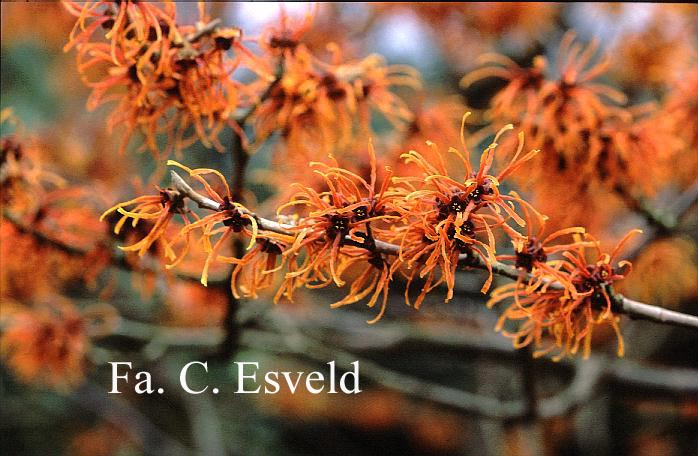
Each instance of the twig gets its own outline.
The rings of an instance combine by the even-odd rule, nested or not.
[[[72,256],[83,256],[89,252],[85,249],[68,244],[53,238],[39,231],[35,230],[22,222],[19,218],[5,210],[2,213],[2,220],[6,220],[12,224],[20,233],[29,235],[35,239],[39,244],[47,246]]]
[[[673,213],[676,214],[676,219],[680,220],[683,215],[698,201],[698,180],[696,180],[685,190],[681,193],[672,206]]]
[[[152,361],[161,357],[171,347],[212,347],[220,344],[223,340],[223,331],[219,328],[211,328],[163,327],[141,322],[120,318],[118,324],[109,335],[126,337],[147,342],[142,351],[145,358]]]
[[[614,187],[614,191],[621,197],[628,207],[644,217],[650,225],[657,229],[656,236],[663,237],[669,235],[676,230],[678,223],[682,217],[698,200],[698,180],[696,180],[678,197],[667,214],[659,212],[655,209],[644,199],[633,195],[624,187],[619,185]]]
[[[323,334],[348,350],[364,353],[382,352],[427,344],[431,348],[446,347],[490,355],[499,359],[506,358],[515,359],[518,351],[504,339],[492,333],[475,333],[464,331],[458,326],[441,324],[425,326],[398,322],[381,322],[381,328],[370,338],[356,335],[351,329],[354,325],[364,324],[365,320],[359,316],[354,323],[346,312],[341,319],[333,319],[331,328],[317,318],[309,321],[305,318],[289,319],[284,324],[276,312],[268,314],[269,318],[255,318],[255,326],[264,329],[247,329],[243,332],[240,343],[248,347],[260,349],[269,348],[268,342],[280,347],[279,352],[300,351],[303,347],[298,346],[298,334],[307,333],[309,327],[324,326]],[[586,363],[603,367],[602,378],[621,384],[654,390],[660,390],[680,395],[698,395],[698,371],[694,369],[643,365],[628,359],[609,359],[601,355],[591,355],[587,361],[569,361],[553,362],[545,357],[536,361],[554,366],[566,367],[571,364],[578,368]],[[224,335],[220,328],[200,328],[166,327],[126,319],[122,319],[112,334],[149,343],[155,338],[167,348],[180,347],[214,347],[220,345]],[[330,351],[327,359],[321,358],[323,364],[334,357],[333,345],[324,340],[316,343]],[[346,336],[328,332],[329,329],[347,332]],[[543,408],[543,402],[539,402],[539,408]],[[553,415],[548,410],[544,415]]]
[[[220,18],[215,18],[197,30],[197,31],[187,35],[184,39],[189,43],[193,43],[197,41],[204,36],[209,34],[216,30],[220,26],[222,22]]]
[[[649,224],[657,229],[661,233],[668,233],[674,230],[677,222],[675,216],[670,216],[660,213],[653,208],[648,202],[643,199],[631,194],[625,187],[618,185],[613,189],[630,209],[644,217]]]
[[[488,355],[498,359],[508,358],[516,362],[519,352],[504,338],[489,331],[464,331],[461,325],[438,323],[416,324],[399,321],[381,321],[379,332],[372,329],[371,337],[367,337],[359,330],[366,327],[364,317],[357,312],[348,311],[338,314],[329,310],[316,309],[310,314],[298,319],[296,324],[300,326],[302,331],[308,333],[313,328],[322,328],[318,331],[325,338],[350,350],[364,353],[377,351],[384,353],[392,351],[398,352],[417,349],[422,346],[432,349],[441,347]],[[650,389],[659,389],[678,394],[689,394],[698,395],[698,370],[663,366],[646,366],[631,360],[614,357],[610,359],[602,355],[592,354],[588,360],[592,362],[597,362],[604,366],[606,378],[619,383]],[[545,362],[552,366],[572,366],[572,361],[568,359],[557,362],[542,358],[536,362]]]
[[[604,364],[597,359],[590,359],[585,361],[577,363],[575,374],[573,379],[569,386],[555,396],[547,399],[541,400],[538,409],[539,416],[546,418],[556,417],[570,412],[574,409],[583,405],[593,397],[604,375]]]
[[[654,240],[668,237],[672,235],[678,224],[686,214],[698,201],[698,179],[685,190],[681,193],[672,206],[671,211],[673,218],[676,222],[670,231],[655,230],[652,235],[645,236],[644,241],[640,243],[628,254],[627,258],[631,260],[635,259],[644,249],[644,248]]]
[[[526,411],[524,419],[529,420],[536,420],[539,410],[537,398],[536,377],[535,367],[531,348],[529,344],[518,351],[518,358],[520,366],[519,370],[525,399]]]
[[[290,354],[324,364],[329,360],[334,360],[338,367],[351,370],[353,361],[359,361],[361,376],[370,380],[374,383],[405,394],[458,409],[469,413],[501,419],[519,416],[526,412],[522,401],[501,402],[497,399],[466,392],[413,377],[385,368],[370,360],[359,357],[349,352],[317,342],[299,333],[291,334],[280,334],[255,330],[247,330],[242,334],[241,344],[250,347],[278,353]]]
[[[698,329],[698,317],[631,300],[609,290],[619,311],[633,318],[641,319],[695,329]],[[468,267],[483,270],[491,269],[494,274],[516,280],[522,277],[530,279],[531,275],[512,266],[496,262],[489,265],[482,258],[462,253],[459,257],[459,262]],[[183,185],[183,179],[175,172],[171,171],[173,187],[198,203],[200,207],[204,207],[211,210],[219,210],[220,205],[197,193],[187,184]],[[290,226],[262,218],[252,212],[244,210],[244,212],[256,218],[257,224],[261,229],[291,236]],[[393,255],[399,255],[400,246],[375,239],[373,246],[375,252]],[[353,241],[347,235],[346,242]],[[554,282],[551,286],[555,286]]]
[[[351,370],[353,362],[359,361],[360,374],[374,383],[401,393],[460,410],[467,413],[490,418],[511,420],[522,419],[528,417],[528,405],[525,400],[503,401],[496,398],[475,394],[414,377],[388,369],[370,360],[360,357],[355,354],[315,341],[299,332],[283,335],[255,330],[245,332],[241,340],[241,344],[254,348],[262,348],[277,353],[288,353],[322,363],[326,363],[328,359],[336,361],[338,367]],[[555,396],[541,400],[538,409],[538,416],[548,418],[566,413],[589,400],[594,392],[603,372],[600,363],[596,362],[580,369],[570,386]]]
[[[240,126],[245,124],[261,105],[265,101],[271,96],[274,90],[282,80],[284,72],[284,64],[283,57],[281,57],[275,77],[270,84],[253,105],[242,115],[236,120]]]
[[[621,295],[615,295],[620,299],[621,311],[632,318],[641,319],[657,322],[671,324],[675,326],[680,326],[690,328],[698,328],[698,317],[691,315],[685,314],[671,310],[656,306],[647,304],[626,298]]]

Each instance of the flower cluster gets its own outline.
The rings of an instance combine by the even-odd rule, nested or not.
[[[340,288],[347,283],[342,277],[344,272],[359,264],[365,268],[351,286],[348,296],[332,305],[336,307],[355,302],[371,294],[368,306],[373,307],[382,293],[383,297],[381,310],[374,322],[383,314],[387,300],[389,278],[389,264],[384,255],[375,249],[376,240],[382,238],[399,218],[399,205],[404,195],[403,189],[391,187],[391,172],[387,169],[379,186],[376,158],[373,147],[369,144],[370,168],[368,180],[341,167],[336,163],[312,163],[316,168],[315,172],[323,177],[325,190],[321,191],[299,185],[297,193],[279,211],[292,207],[297,209],[296,215],[303,216],[289,228],[289,233],[296,233],[294,242],[282,254],[290,258],[289,267],[282,288],[284,295],[291,300],[293,289],[303,286],[314,288],[334,284]]]
[[[370,308],[381,302],[379,313],[369,323],[374,323],[384,315],[391,283],[404,278],[406,304],[419,308],[428,294],[442,284],[446,287],[445,301],[453,298],[458,267],[489,270],[481,292],[489,291],[495,269],[509,262],[511,270],[518,271],[519,281],[495,290],[490,305],[512,297],[516,302],[503,313],[500,328],[506,320],[524,320],[515,336],[517,346],[543,343],[544,334],[552,335],[552,345],[543,352],[559,347],[562,354],[576,353],[581,342],[588,348],[593,326],[607,320],[617,330],[617,317],[611,284],[625,275],[628,262],[614,263],[624,239],[611,255],[598,254],[596,262],[587,263],[585,250],[599,246],[581,227],[564,228],[544,237],[546,218],[515,192],[503,193],[501,183],[530,163],[539,150],[524,151],[523,133],[517,135],[518,143],[503,168],[494,171],[495,154],[499,154],[499,144],[513,126],[508,125],[499,131],[474,164],[465,143],[465,115],[462,122],[461,150],[452,147],[447,150],[457,158],[459,173],[450,171],[439,148],[430,142],[435,162],[413,150],[402,155],[406,165],[418,168],[405,176],[396,176],[389,167],[379,168],[373,146],[369,144],[369,165],[365,175],[344,169],[332,156],[328,161],[310,163],[322,183],[317,189],[296,183],[294,195],[277,209],[278,221],[264,219],[232,200],[228,184],[219,172],[209,169],[191,169],[172,161],[168,163],[186,171],[203,189],[202,195],[175,175],[172,189],[114,206],[122,215],[136,221],[145,217],[159,220],[144,238],[124,250],[142,249],[159,239],[170,247],[184,240],[186,247],[181,255],[172,257],[173,263],[181,261],[191,245],[203,248],[207,256],[201,279],[206,284],[210,263],[232,263],[231,289],[235,297],[254,297],[276,283],[274,276],[282,276],[274,299],[292,299],[297,288],[348,287],[348,295],[331,305],[337,307],[365,300]],[[197,221],[186,221],[177,234],[165,240],[174,207],[179,214],[191,213]],[[247,250],[241,257],[223,255],[220,250],[230,244],[231,235],[246,239]],[[188,198],[213,213],[200,218],[185,206]],[[508,237],[514,248],[513,255],[498,254],[500,237]],[[140,202],[132,212],[122,208]],[[412,298],[412,288],[419,287],[416,298]]]
[[[243,63],[262,77],[271,77],[262,65],[241,45],[241,31],[236,28],[218,26],[218,22],[210,20],[200,7],[200,20],[197,26],[178,24],[175,3],[167,2],[162,6],[147,2],[125,1],[98,1],[81,3],[65,2],[67,9],[78,18],[65,50],[76,47],[78,68],[92,92],[87,106],[92,109],[105,102],[116,101],[117,105],[112,112],[108,124],[112,128],[118,125],[125,130],[122,150],[136,130],[143,132],[148,149],[156,153],[159,149],[157,139],[159,133],[167,133],[167,146],[179,150],[198,138],[204,145],[222,150],[217,137],[225,126],[238,129],[234,119],[235,110],[251,96],[243,85],[232,78],[231,74]]]
[[[0,319],[3,329],[0,339],[0,355],[19,378],[28,383],[41,384],[64,390],[78,386],[83,380],[87,362],[86,357],[91,345],[91,338],[110,334],[118,324],[118,317],[114,308],[105,304],[95,304],[83,309],[77,308],[70,300],[54,295],[28,306],[9,300],[3,301],[3,312]]]
[[[524,146],[522,134],[518,135],[519,143],[510,163],[496,174],[492,170],[495,150],[503,133],[513,127],[509,125],[498,132],[491,144],[485,149],[480,158],[479,167],[475,168],[471,163],[468,150],[460,151],[451,147],[448,152],[455,154],[460,160],[464,175],[461,179],[450,176],[438,151],[439,162],[431,163],[414,150],[402,156],[407,162],[416,164],[422,171],[422,176],[401,178],[399,182],[408,187],[409,192],[405,197],[405,204],[400,207],[401,218],[405,223],[396,229],[393,237],[401,246],[399,259],[407,268],[408,289],[415,276],[427,279],[414,305],[418,308],[429,290],[440,283],[446,283],[447,291],[446,302],[452,298],[455,281],[455,273],[461,255],[469,257],[471,261],[478,258],[488,267],[495,259],[496,250],[494,230],[505,226],[510,219],[522,227],[525,223],[516,212],[514,204],[522,200],[515,194],[508,195],[500,193],[499,186],[504,179],[536,154],[536,149],[520,157]],[[492,278],[490,269],[490,276],[482,287],[483,292],[488,291]]]
[[[168,325],[222,325],[229,342],[236,300],[271,295],[274,302],[303,300],[304,290],[325,289],[332,309],[363,302],[371,311],[370,325],[390,315],[390,292],[399,290],[407,306],[418,310],[435,295],[447,302],[457,300],[463,271],[478,270],[477,286],[502,313],[496,326],[517,348],[530,346],[535,356],[586,356],[603,331],[618,338],[618,355],[625,353],[619,324],[621,313],[649,316],[617,292],[629,283],[636,294],[668,305],[696,293],[693,243],[670,236],[683,217],[655,215],[643,198],[658,195],[661,186],[689,186],[696,176],[698,74],[691,44],[677,44],[689,31],[667,35],[662,21],[617,48],[617,63],[598,55],[598,42],[582,44],[570,30],[561,40],[556,65],[539,55],[526,66],[502,55],[486,54],[461,82],[464,89],[491,76],[505,81],[475,126],[460,98],[437,96],[421,89],[421,77],[413,67],[391,64],[378,54],[359,54],[338,8],[317,28],[314,6],[303,17],[290,17],[281,6],[280,20],[252,36],[209,15],[203,1],[198,3],[198,21],[184,20],[178,3],[129,0],[70,2],[62,2],[73,27],[64,51],[75,51],[79,75],[90,90],[88,109],[113,104],[106,126],[123,134],[120,153],[137,133],[158,163],[173,167],[168,185],[162,185],[162,166],[148,176],[148,165],[137,171],[135,197],[112,206],[109,185],[116,183],[112,167],[81,164],[69,180],[111,178],[89,189],[76,187],[46,169],[46,157],[54,157],[53,169],[75,161],[61,150],[46,151],[19,131],[0,139],[0,235],[2,319],[0,356],[21,380],[61,387],[79,384],[94,337],[104,335],[149,339],[142,352],[148,356],[165,347],[158,332],[120,318],[112,308],[90,309],[66,298],[80,284],[81,298],[100,301],[120,288],[122,280],[100,275],[111,266],[124,270],[148,292],[168,288],[166,319]],[[560,6],[423,5],[416,7],[446,59],[463,67],[508,31],[506,41],[525,36],[536,42],[553,29]],[[611,218],[630,208],[645,216],[663,238],[632,260],[651,280],[629,278],[631,263],[618,258],[636,230],[630,231],[609,254],[588,230],[607,237]],[[214,168],[187,166],[158,156],[176,154],[195,143],[232,155],[233,182]],[[628,106],[638,93],[625,94],[601,79],[614,72],[622,81],[641,80],[658,95],[656,104]],[[381,15],[409,7],[400,4],[378,6],[366,26]],[[657,293],[654,284],[671,276],[676,286],[667,294]],[[643,71],[622,71],[624,63],[652,61]],[[481,38],[464,50],[462,36],[477,29]],[[641,36],[657,38],[654,48],[639,45]],[[516,53],[526,50],[510,42],[501,47]],[[14,120],[7,109],[1,113],[3,123]],[[672,63],[670,50],[686,58]],[[156,189],[144,196],[140,184]],[[249,183],[259,176],[262,190]],[[102,285],[98,298],[87,294]],[[104,211],[98,221],[93,205]],[[272,165],[257,168],[256,159]]]
[[[494,291],[488,303],[489,308],[504,301],[514,301],[504,310],[496,328],[513,339],[515,348],[535,345],[534,356],[538,357],[557,350],[553,359],[557,360],[570,354],[576,354],[581,347],[585,358],[589,355],[594,327],[601,324],[609,324],[615,331],[618,338],[618,356],[624,356],[623,340],[618,326],[617,303],[610,287],[629,273],[631,264],[627,261],[615,262],[624,243],[640,230],[633,230],[622,239],[610,254],[602,253],[598,242],[586,234],[582,236],[579,229],[571,229],[566,232],[554,233],[541,242],[536,237],[529,237],[526,243],[518,245],[515,256],[518,266],[531,274],[526,279],[523,275],[515,282],[501,287]],[[546,243],[553,238],[574,232],[574,242],[564,246],[547,247]],[[517,330],[513,332],[503,329],[508,321],[520,322]],[[593,262],[588,259],[586,250],[591,248],[597,255]],[[556,259],[547,258],[557,253]]]
[[[69,2],[64,4],[78,19],[65,50],[76,48],[78,69],[92,91],[88,104],[90,110],[106,102],[117,102],[109,121],[111,129],[117,125],[124,129],[123,149],[135,131],[143,132],[147,147],[154,152],[159,151],[158,134],[166,134],[167,153],[170,149],[180,150],[198,139],[207,147],[223,148],[218,139],[220,132],[227,126],[244,137],[244,132],[236,120],[236,111],[249,107],[259,144],[275,131],[282,131],[289,148],[309,158],[308,144],[316,144],[321,156],[336,148],[347,148],[357,128],[363,134],[369,131],[370,109],[375,109],[397,126],[410,120],[411,114],[402,100],[390,90],[397,86],[420,87],[419,77],[415,70],[407,66],[387,65],[379,55],[372,55],[357,61],[343,61],[335,45],[332,63],[326,63],[312,54],[301,39],[313,19],[309,13],[301,24],[295,24],[282,12],[280,25],[268,27],[258,38],[262,54],[257,56],[242,44],[242,32],[239,28],[219,26],[220,20],[210,20],[201,4],[197,26],[183,25],[178,22],[176,5],[170,1],[162,5],[132,1]],[[257,78],[245,84],[233,76],[242,68],[253,73]],[[275,81],[274,68],[283,67],[283,73]]]
[[[30,309],[18,306],[14,307],[9,302],[3,312],[2,323],[7,326],[0,339],[0,354],[20,379],[26,382],[39,383],[62,387],[74,386],[82,379],[84,370],[84,356],[89,346],[84,319],[75,307],[68,301],[55,301],[54,303],[41,306],[36,309]]]
[[[286,17],[282,14],[280,25],[268,28],[260,37],[260,45],[279,61],[277,65],[283,65],[283,73],[269,91],[268,96],[257,108],[252,117],[258,142],[265,141],[273,131],[282,131],[288,155],[294,156],[299,155],[308,160],[344,150],[353,145],[353,137],[364,137],[370,130],[371,109],[378,111],[395,126],[400,127],[412,119],[412,114],[403,101],[391,89],[402,86],[418,89],[420,85],[419,75],[413,68],[402,65],[387,65],[381,56],[374,54],[358,61],[344,61],[337,46],[330,46],[334,53],[330,63],[325,62],[314,55],[301,39],[308,27],[309,15],[302,24],[289,24]]]
[[[0,280],[3,298],[35,298],[50,295],[56,288],[55,284],[44,279],[44,273],[53,272],[56,279],[74,280],[82,278],[86,283],[90,284],[104,267],[103,250],[100,245],[104,237],[104,229],[95,219],[95,214],[89,209],[93,202],[84,188],[69,185],[62,177],[46,169],[45,163],[45,151],[39,138],[25,134],[23,126],[16,120],[10,109],[2,111],[2,123],[15,125],[15,131],[0,138],[0,183],[2,218],[0,237],[3,265]],[[79,251],[84,252],[92,263],[94,273],[85,274],[85,259],[70,254]],[[36,253],[29,255],[17,255],[18,251]],[[52,248],[52,244],[60,245],[58,249]]]
[[[595,63],[591,63],[598,49],[598,43],[594,40],[586,47],[576,41],[574,32],[568,32],[561,42],[555,76],[544,56],[536,56],[530,68],[521,67],[509,58],[499,55],[488,54],[480,57],[485,66],[465,76],[461,82],[465,87],[488,76],[506,80],[508,84],[491,99],[490,117],[496,121],[513,123],[524,131],[532,146],[542,150],[531,166],[531,173],[519,177],[519,183],[529,186],[534,194],[534,202],[547,209],[556,205],[551,200],[560,194],[560,185],[585,203],[566,207],[559,222],[574,224],[587,220],[587,208],[609,203],[597,201],[597,187],[632,195],[641,192],[649,196],[657,189],[656,182],[666,180],[665,164],[681,146],[671,129],[664,113],[655,106],[647,105],[625,108],[626,95],[611,86],[596,80],[608,70],[610,60],[605,56]]]
[[[7,209],[21,213],[36,213],[39,209],[45,196],[53,188],[61,187],[65,182],[61,177],[43,168],[41,161],[41,154],[36,139],[23,134],[16,118],[10,108],[5,108],[0,114],[0,123],[3,127],[7,125],[16,127],[17,131],[13,134],[9,134],[0,138],[0,208]]]
[[[0,224],[0,300],[2,304],[0,347],[0,356],[22,381],[60,388],[75,386],[82,378],[84,359],[89,344],[82,312],[63,296],[66,289],[79,283],[91,289],[95,287],[97,278],[109,263],[109,252],[104,248],[105,232],[91,208],[95,202],[84,188],[69,185],[67,180],[47,170],[45,164],[46,155],[41,138],[26,134],[23,127],[9,108],[2,111],[2,125],[14,127],[14,131],[0,138],[0,208],[2,212]]]

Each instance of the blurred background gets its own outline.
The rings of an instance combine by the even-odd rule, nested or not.
[[[331,310],[327,304],[343,296],[335,290],[302,291],[294,303],[273,304],[270,296],[240,302],[236,313],[233,358],[221,357],[217,350],[228,301],[226,286],[203,288],[194,280],[178,280],[162,272],[132,273],[116,268],[100,269],[96,277],[86,277],[100,258],[77,262],[71,257],[44,253],[46,246],[23,243],[5,232],[2,239],[2,312],[6,312],[45,287],[49,295],[60,282],[60,293],[81,309],[106,301],[130,322],[117,334],[94,341],[85,349],[84,379],[66,388],[24,381],[4,359],[0,367],[0,449],[7,455],[267,454],[582,455],[696,455],[698,440],[698,334],[691,330],[623,319],[626,357],[616,358],[613,332],[599,333],[589,360],[532,359],[528,350],[514,351],[509,340],[492,331],[499,315],[483,306],[487,298],[478,292],[485,276],[475,272],[458,273],[455,300],[443,305],[443,290],[434,293],[419,312],[403,305],[399,282],[384,320],[369,327],[365,321],[373,316],[361,305]],[[628,95],[629,105],[664,102],[672,90],[696,64],[698,9],[695,5],[575,3],[379,4],[325,4],[287,3],[286,12],[294,18],[316,10],[315,22],[303,41],[320,54],[328,42],[338,42],[346,58],[360,58],[378,52],[391,64],[410,64],[423,75],[424,91],[403,95],[414,112],[446,103],[456,114],[430,118],[438,140],[447,141],[467,106],[484,125],[484,111],[504,82],[493,77],[464,88],[458,82],[478,65],[478,55],[496,51],[528,66],[538,54],[554,61],[562,35],[572,28],[583,43],[596,38],[612,59],[603,80]],[[97,214],[92,222],[84,222],[82,242],[108,234],[95,218],[113,203],[133,197],[157,166],[151,155],[130,150],[120,156],[117,141],[105,128],[109,105],[90,112],[84,107],[89,93],[75,67],[75,55],[62,52],[75,20],[58,2],[2,3],[1,108],[11,107],[49,169],[77,185],[87,186],[93,191],[72,209]],[[646,244],[635,260],[636,273],[622,289],[630,297],[698,315],[698,213],[688,209],[676,232]],[[360,359],[363,392],[356,396],[318,394],[234,395],[235,361],[257,361],[265,368],[276,370],[317,370],[333,359],[340,365]],[[279,19],[278,3],[210,3],[210,14],[254,37]],[[108,395],[111,360],[128,360],[151,371],[155,383],[166,385],[165,395]],[[262,208],[278,191],[266,171],[285,173],[272,161],[280,140],[274,137],[252,155],[250,189]],[[209,360],[209,382],[227,386],[217,395],[185,395],[177,385],[179,369],[190,360]],[[602,221],[594,222],[600,239],[614,240],[629,227],[647,227],[643,217],[611,200]],[[229,157],[196,144],[185,150],[186,164],[230,171]],[[657,185],[651,201],[658,207],[670,207],[682,188],[679,183]],[[196,3],[177,3],[181,22],[196,22]],[[374,129],[398,149],[403,143],[378,120]],[[676,171],[696,180],[695,171],[675,162]],[[696,105],[698,93],[689,91],[686,96]]]

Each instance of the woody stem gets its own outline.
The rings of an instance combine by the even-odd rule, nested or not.
[[[677,221],[675,217],[664,214],[657,211],[644,199],[632,194],[627,188],[621,185],[615,185],[614,190],[621,198],[628,208],[645,218],[648,224],[655,228],[662,234],[669,233],[675,229]]]
[[[632,318],[641,319],[678,326],[698,329],[698,317],[631,300],[616,293],[610,287],[608,292],[619,312],[627,315]],[[486,262],[483,258],[469,254],[461,254],[458,258],[458,262],[469,268],[489,270],[494,274],[515,280],[522,278],[528,281],[532,278],[530,273],[499,262]],[[199,194],[190,187],[176,172],[172,171],[172,183],[175,188],[198,203],[200,207],[216,211],[219,211],[219,204]],[[244,208],[240,208],[241,212],[254,217],[260,230],[265,230],[294,237],[293,226],[283,224],[263,218]],[[346,235],[344,244],[365,248],[369,251],[391,255],[398,255],[400,251],[400,246],[375,239],[371,244],[358,243]],[[553,282],[550,287],[563,286]]]
[[[243,203],[246,177],[250,156],[242,137],[247,120],[252,116],[261,103],[267,99],[280,80],[283,70],[283,63],[280,62],[276,77],[270,84],[257,102],[248,110],[246,114],[237,120],[238,129],[231,129],[233,135],[230,150],[232,165],[232,177],[231,197],[233,201]],[[231,358],[237,345],[239,333],[236,328],[236,315],[239,305],[238,300],[232,295],[232,290],[228,290],[228,304],[223,324],[226,337],[221,345],[221,356],[225,359]],[[236,238],[233,244],[233,253],[236,258],[244,256],[244,247],[240,238]],[[229,279],[232,280],[232,271],[231,269]]]

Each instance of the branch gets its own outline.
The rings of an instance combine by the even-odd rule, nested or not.
[[[284,62],[282,56],[277,71],[274,78],[270,84],[266,89],[260,96],[258,100],[240,117],[237,120],[238,124],[242,126],[246,123],[248,119],[252,116],[261,105],[265,101],[270,97],[273,91],[278,85],[281,81],[283,77],[284,71]]]
[[[686,189],[682,193],[676,200],[672,206],[672,210],[676,215],[676,219],[680,220],[683,215],[694,205],[698,202],[698,178]]]
[[[324,364],[327,359],[334,359],[339,367],[347,370],[352,369],[351,363],[358,361],[361,375],[374,383],[398,392],[459,410],[467,413],[490,418],[510,420],[526,419],[530,414],[528,400],[503,401],[495,398],[468,392],[415,377],[386,368],[373,361],[315,340],[299,332],[284,335],[277,332],[251,331],[247,330],[242,337],[242,344],[254,348],[262,348],[277,353],[287,353]],[[604,374],[603,365],[599,360],[580,363],[573,380],[568,387],[552,397],[538,400],[536,416],[543,418],[549,418],[565,414],[589,401],[595,392]]]
[[[205,25],[198,29],[197,31],[187,35],[183,38],[189,43],[194,43],[200,39],[204,36],[209,34],[216,30],[221,24],[221,18],[216,18],[209,22]]]
[[[169,348],[174,347],[211,347],[219,345],[223,339],[223,332],[220,328],[214,327],[191,328],[187,327],[166,327],[130,320],[120,317],[117,325],[108,336],[119,336],[146,342],[142,349],[143,356],[152,362],[164,355]]]
[[[613,189],[630,209],[644,217],[648,223],[662,233],[670,233],[675,229],[677,222],[676,217],[664,214],[657,211],[644,199],[631,194],[626,188],[620,185],[616,185]]]
[[[391,351],[399,352],[417,349],[421,346],[429,347],[430,350],[441,347],[488,355],[498,359],[507,358],[518,363],[518,351],[504,338],[489,331],[464,331],[461,325],[438,323],[425,323],[417,324],[398,321],[381,321],[380,331],[371,330],[371,338],[360,330],[366,327],[364,317],[357,312],[342,312],[340,317],[328,309],[314,309],[312,313],[305,315],[296,321],[302,333],[310,333],[314,327],[327,340],[340,345],[349,350],[361,352],[379,352],[384,354]],[[632,385],[653,390],[658,389],[678,394],[687,394],[698,395],[698,370],[665,366],[647,366],[628,359],[607,357],[599,354],[592,354],[586,362],[597,362],[605,367],[604,377],[619,384]],[[535,362],[544,362],[551,366],[576,366],[580,364],[567,358],[557,363],[547,358],[540,358]]]
[[[641,319],[695,329],[698,328],[698,317],[691,315],[685,314],[671,310],[656,306],[647,304],[626,298],[619,294],[615,295],[619,300],[622,312],[628,315],[632,318]]]
[[[449,324],[419,324],[396,322],[381,322],[380,331],[371,333],[377,337],[368,338],[353,331],[352,327],[365,324],[365,320],[359,316],[353,319],[350,312],[343,313],[341,319],[333,318],[329,326],[328,322],[316,318],[309,320],[305,317],[296,319],[279,317],[275,314],[256,315],[254,326],[262,329],[246,329],[242,331],[241,344],[253,348],[300,355],[304,347],[298,343],[310,343],[314,347],[320,346],[329,352],[317,357],[317,361],[323,364],[329,359],[334,359],[335,345],[342,346],[345,354],[349,353],[355,362],[357,353],[388,352],[408,347],[413,349],[420,344],[427,344],[430,348],[443,347],[465,350],[492,356],[498,359],[507,358],[517,362],[517,350],[503,338],[492,333],[476,333],[463,331],[461,327]],[[610,359],[602,355],[592,355],[585,361],[564,360],[558,363],[546,358],[535,360],[553,367],[564,367],[572,365],[577,369],[588,363],[592,365],[592,371],[602,368],[601,377],[620,384],[629,385],[681,395],[698,395],[698,373],[697,369],[644,365],[628,359]],[[225,337],[223,331],[216,327],[189,328],[183,327],[167,327],[121,318],[111,335],[146,342],[143,351],[147,358],[151,353],[147,347],[157,344],[163,349],[158,355],[164,354],[167,349],[179,347],[217,347]],[[322,327],[327,340],[309,339],[310,327]],[[540,405],[547,403],[539,401],[539,416],[553,416],[552,405]],[[578,385],[570,389],[577,391],[567,397],[581,397],[581,380],[577,380]],[[594,377],[587,371],[581,378]],[[328,333],[339,330],[348,334]],[[362,373],[365,362],[361,359]],[[540,408],[552,408],[542,412]],[[558,401],[557,411],[561,409]]]
[[[620,313],[626,314],[632,318],[641,319],[677,326],[698,329],[698,317],[631,300],[609,290]],[[489,265],[480,257],[474,257],[468,254],[460,254],[459,263],[471,268],[483,270],[491,269],[494,274],[516,280],[522,277],[527,280],[533,278],[530,274],[513,266],[507,265],[497,262]],[[171,171],[173,187],[184,195],[196,202],[202,207],[211,210],[219,210],[219,204],[199,194],[188,185],[175,171]],[[254,213],[247,210],[241,211],[255,218],[260,229],[290,236],[294,236],[293,232],[289,231],[290,226],[286,225],[260,217]],[[399,255],[400,246],[377,240],[373,243],[373,251],[390,255]],[[348,235],[344,241],[357,245]],[[551,286],[555,286],[554,282]]]
[[[219,211],[221,206],[220,204],[213,200],[198,193],[181,177],[175,171],[171,171],[170,175],[173,188],[182,193],[194,202],[197,203],[200,208],[207,209],[213,211]]]
[[[649,224],[657,229],[656,237],[663,237],[669,235],[676,230],[681,219],[685,214],[698,200],[698,180],[696,180],[686,189],[682,193],[676,200],[670,209],[668,214],[658,212],[645,200],[636,196],[631,195],[625,187],[619,186],[614,187],[614,191],[621,197],[628,207],[643,216]]]
[[[677,225],[685,215],[698,201],[698,180],[696,180],[685,190],[681,193],[672,206],[671,211],[674,215]],[[646,237],[629,252],[626,258],[632,261],[639,256],[646,246],[656,239],[671,236],[673,229],[670,231],[665,231],[657,230],[651,235]]]
[[[311,321],[304,317],[298,318],[275,311],[256,316],[254,329],[247,329],[241,334],[240,344],[249,348],[308,359],[315,363],[324,364],[330,359],[335,360],[340,368],[351,369],[353,361],[359,361],[361,376],[377,385],[467,413],[495,419],[518,420],[530,417],[530,405],[528,400],[503,401],[497,398],[472,393],[393,370],[356,353],[371,352],[366,344],[371,344],[384,354],[391,349],[414,348],[418,342],[427,342],[432,347],[445,346],[491,354],[500,360],[504,357],[519,362],[516,350],[501,338],[491,334],[475,334],[453,325],[417,325],[399,322],[384,322],[378,334],[394,334],[387,345],[382,337],[369,338],[356,336],[351,327],[363,319],[357,316],[355,323],[347,312],[343,314],[341,319],[331,318],[332,329],[348,333],[349,339],[328,333],[327,326],[321,333],[326,335],[326,339],[315,339],[309,335],[308,327],[324,326],[315,312]],[[593,355],[587,360],[554,362],[548,358],[534,361],[556,368],[574,367],[575,373],[571,382],[554,396],[536,400],[536,417],[549,418],[569,413],[588,402],[598,392],[605,380],[626,386],[631,385],[655,391],[664,391],[682,396],[698,394],[698,372],[693,369],[642,365],[625,359],[610,359],[601,355]],[[219,328],[180,328],[164,327],[122,319],[114,334],[148,342],[145,347],[152,346],[152,340],[158,338],[169,347],[207,346],[216,348],[226,336]]]
[[[39,244],[47,246],[72,256],[82,256],[87,255],[88,251],[85,249],[68,244],[53,238],[39,231],[35,230],[31,227],[23,223],[20,218],[12,214],[5,210],[2,211],[2,220],[6,220],[12,224],[20,233],[33,237]]]

